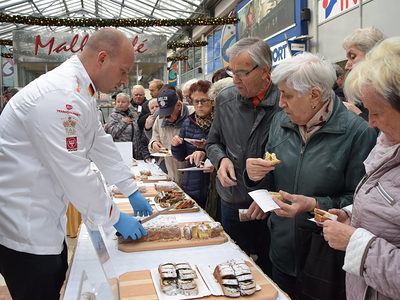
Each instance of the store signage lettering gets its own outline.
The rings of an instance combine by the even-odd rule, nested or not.
[[[59,53],[62,51],[76,53],[83,50],[83,48],[86,44],[88,39],[89,39],[89,35],[87,33],[84,37],[81,42],[79,46],[75,50],[74,48],[76,45],[79,38],[79,34],[76,34],[72,39],[69,46],[64,42],[63,42],[58,45],[53,49],[55,41],[55,39],[53,36],[47,43],[43,44],[42,43],[40,34],[36,36],[35,47],[35,55],[37,55],[39,47],[44,48],[48,46],[49,46],[48,51],[49,56],[52,52]]]
[[[41,35],[37,35],[35,41],[35,55],[38,55],[39,48],[44,48],[48,47],[48,55],[51,55],[51,53],[69,52],[76,53],[82,51],[87,42],[89,38],[89,34],[86,34],[82,39],[79,44],[79,34],[75,34],[69,44],[63,41],[60,43],[56,43],[54,37],[52,37],[46,42],[43,41]],[[148,49],[145,45],[148,39],[145,39],[138,44],[139,36],[136,35],[133,39],[132,44],[136,52],[141,53],[145,53]]]
[[[358,6],[357,5],[359,1],[357,0],[320,0],[319,3],[319,23],[320,23],[341,13],[356,6]]]

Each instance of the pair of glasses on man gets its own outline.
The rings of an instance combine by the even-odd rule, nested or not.
[[[192,100],[193,105],[198,106],[199,104],[204,105],[212,100],[210,99],[199,99],[197,100]]]
[[[258,68],[258,67],[257,63],[251,70],[246,72],[244,71],[233,72],[229,67],[227,68],[226,69],[226,73],[230,76],[232,77],[235,76],[242,79],[243,78],[247,77],[249,74]]]

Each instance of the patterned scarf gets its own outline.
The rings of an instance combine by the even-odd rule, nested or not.
[[[210,128],[213,120],[214,114],[214,113],[212,110],[211,113],[205,117],[199,117],[196,113],[195,115],[195,119],[198,126],[205,132]]]
[[[304,145],[305,145],[308,139],[316,132],[325,125],[325,124],[329,119],[332,113],[333,109],[333,102],[332,100],[328,100],[322,107],[309,121],[306,125],[299,125],[299,130],[302,137],[303,146]]]
[[[378,136],[376,145],[371,151],[364,163],[367,175],[370,175],[375,169],[379,168],[382,164],[390,159],[396,150],[400,145],[389,141],[384,133],[380,132],[379,136]]]

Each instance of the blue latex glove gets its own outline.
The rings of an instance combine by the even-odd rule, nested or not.
[[[147,235],[147,233],[140,222],[133,217],[128,214],[120,212],[120,217],[117,223],[115,225],[114,223],[114,227],[126,240],[129,236],[134,240],[139,239],[143,236]]]
[[[134,210],[134,216],[137,216],[139,213],[139,216],[145,216],[152,215],[153,211],[152,207],[151,206],[145,197],[138,191],[137,191],[129,196],[129,200],[131,205]]]

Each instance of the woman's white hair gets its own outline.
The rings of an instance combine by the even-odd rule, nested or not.
[[[365,60],[357,64],[353,70],[349,74],[346,79],[344,87],[344,91],[347,98],[363,98],[363,91],[366,86],[372,87],[380,97],[400,113],[400,37],[392,37],[383,41],[374,47],[367,55]]]
[[[128,102],[129,104],[130,100],[130,96],[126,93],[122,92],[120,93],[118,93],[116,97],[116,99],[119,98],[124,97]]]
[[[355,30],[343,39],[342,47],[346,50],[351,46],[355,46],[365,53],[365,54],[369,52],[378,42],[382,41],[385,37],[381,31],[374,27],[369,27],[365,28],[360,28]]]
[[[224,87],[225,89],[225,87],[233,84],[233,78],[229,77],[227,77],[219,80],[212,85],[208,93],[209,98],[212,99],[216,99],[217,96]]]
[[[308,52],[303,52],[284,61],[275,68],[271,74],[271,78],[274,84],[277,84],[284,81],[288,87],[293,89],[297,92],[299,96],[304,96],[311,88],[316,87],[321,91],[321,103],[331,98],[333,94],[332,86],[336,80],[336,73],[332,63],[324,59],[322,56],[313,54]]]

